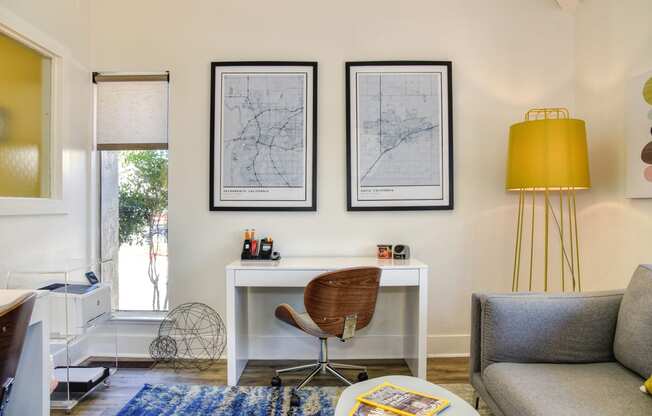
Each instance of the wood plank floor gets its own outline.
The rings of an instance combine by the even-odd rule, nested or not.
[[[95,416],[114,416],[126,402],[138,392],[144,383],[156,383],[173,384],[177,383],[226,385],[226,361],[219,361],[210,369],[202,372],[195,370],[175,370],[165,365],[157,365],[151,368],[122,368],[112,377],[111,386],[107,388],[101,388],[78,405],[71,413],[72,415]],[[430,358],[428,362],[428,380],[437,384],[468,383],[468,358]],[[309,363],[305,361],[250,361],[241,378],[240,385],[268,385],[275,369]],[[391,374],[409,374],[409,370],[403,360],[341,360],[345,363],[367,365],[370,378]],[[319,386],[330,385],[340,385],[334,378],[326,376],[317,376],[311,385]],[[283,376],[284,385],[295,385],[305,374]],[[355,379],[357,372],[344,372],[351,379]],[[66,414],[63,412],[52,412],[52,414]]]

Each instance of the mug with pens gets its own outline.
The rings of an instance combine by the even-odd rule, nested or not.
[[[271,236],[268,236],[259,240],[256,239],[256,233],[255,229],[246,229],[244,233],[244,238],[243,247],[241,255],[242,260],[280,260],[280,253],[273,251],[273,240]]]

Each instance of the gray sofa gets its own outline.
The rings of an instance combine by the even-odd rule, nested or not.
[[[474,294],[472,298],[472,319],[470,380],[478,395],[497,416],[539,416],[560,415],[585,416],[607,415],[652,416],[652,397],[641,392],[639,388],[647,377],[652,376],[652,266],[638,266],[626,292],[605,292],[561,294],[520,293],[510,294]]]

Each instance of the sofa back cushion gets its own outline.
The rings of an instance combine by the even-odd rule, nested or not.
[[[622,292],[596,292],[591,293],[541,294],[524,294],[486,295],[483,300],[481,322],[481,371],[493,363],[501,362],[524,363],[588,363],[614,361],[613,347],[615,330]]]
[[[614,353],[616,358],[621,364],[645,378],[652,376],[652,265],[640,265],[636,270],[622,300],[618,318],[614,343]]]

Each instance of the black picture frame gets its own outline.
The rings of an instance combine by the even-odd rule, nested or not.
[[[211,62],[210,117],[210,145],[209,210],[214,211],[317,211],[317,173],[318,97],[318,62],[314,61],[221,61]],[[311,126],[310,130],[306,127],[306,146],[310,145],[310,152],[307,148],[305,158],[312,157],[310,168],[306,162],[306,179],[310,171],[310,180],[303,183],[306,190],[305,202],[310,205],[298,206],[266,206],[260,205],[248,206],[244,200],[241,205],[233,206],[219,206],[215,204],[216,191],[215,186],[216,160],[216,68],[237,68],[246,67],[269,68],[292,67],[306,67],[310,72],[311,81],[306,80],[306,86],[311,85],[311,96],[308,100],[308,91],[306,91],[306,104],[312,106],[311,111],[305,113],[308,118],[310,114]],[[308,183],[310,183],[311,195],[308,195]]]
[[[453,133],[453,98],[452,75],[452,61],[430,61],[412,60],[404,61],[391,60],[387,61],[351,61],[345,63],[346,128],[347,184],[347,211],[409,211],[432,210],[454,210],[454,184]],[[352,186],[353,164],[352,157],[358,157],[352,153],[352,93],[352,82],[351,77],[352,69],[359,67],[365,68],[374,67],[408,66],[429,66],[446,68],[445,80],[442,85],[446,84],[446,115],[441,117],[441,121],[446,120],[447,124],[447,135],[441,135],[442,144],[445,140],[447,144],[447,155],[441,154],[442,162],[446,161],[446,180],[442,180],[440,187],[446,185],[447,189],[441,191],[446,197],[446,203],[427,205],[408,205],[382,205],[382,200],[378,205],[368,206],[360,206],[355,204]],[[440,90],[441,95],[445,94]]]

